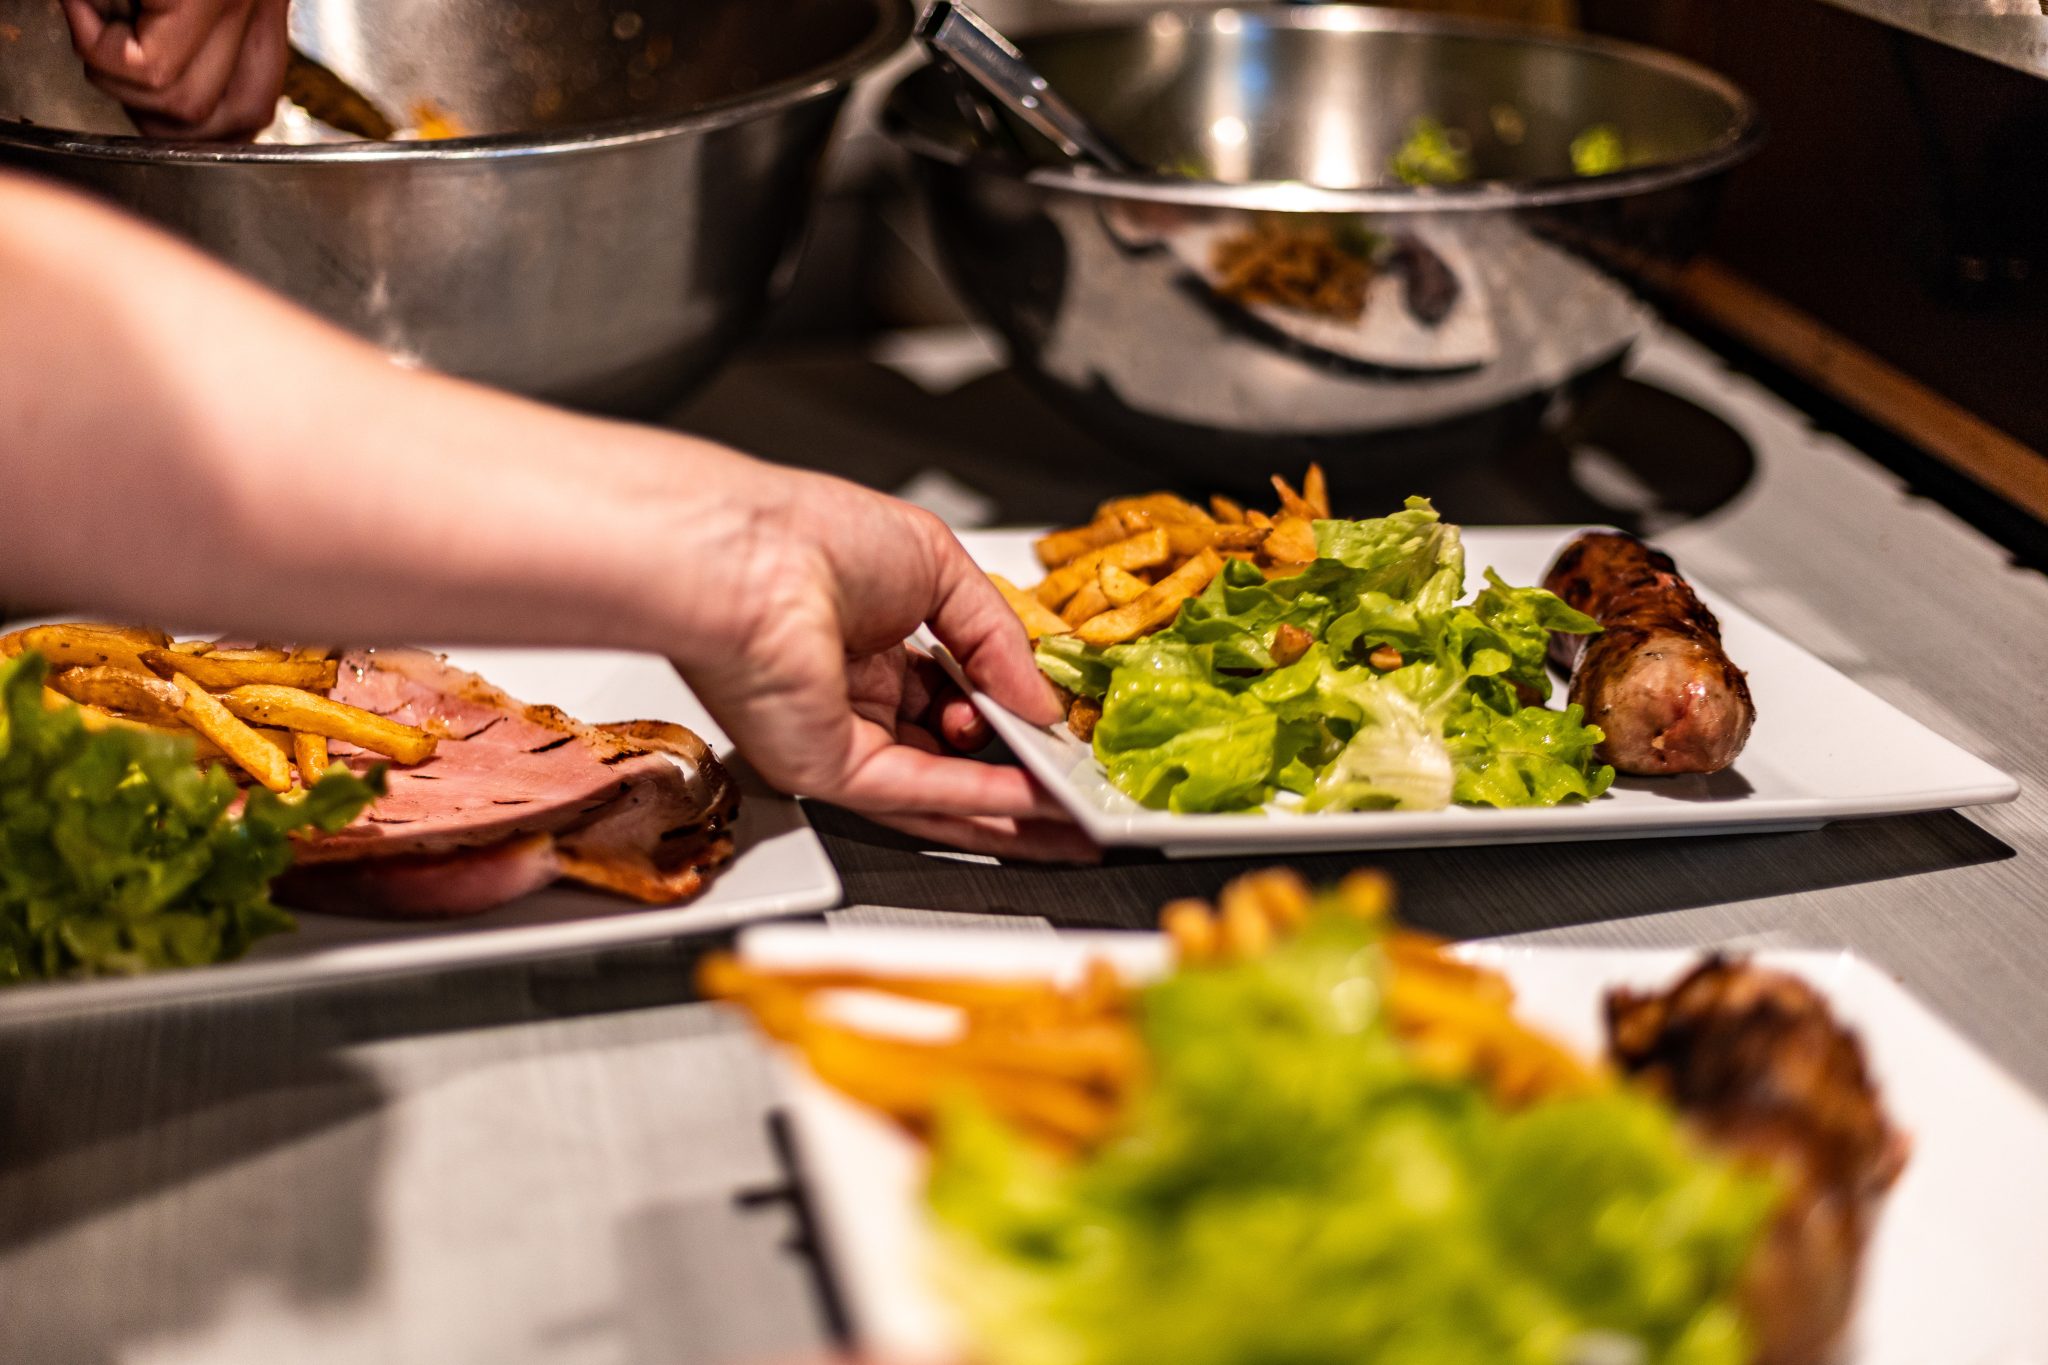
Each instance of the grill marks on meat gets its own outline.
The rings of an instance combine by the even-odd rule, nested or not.
[[[1601,623],[1603,632],[1592,637],[1553,635],[1552,662],[1571,676],[1569,696],[1606,735],[1599,755],[1621,771],[1644,776],[1718,772],[1730,766],[1746,743],[1756,714],[1745,675],[1723,651],[1719,623],[1664,553],[1620,532],[1587,532],[1567,546],[1544,579],[1545,588]]]
[[[1851,1312],[1860,1261],[1883,1198],[1904,1165],[1908,1144],[1887,1120],[1857,1038],[1835,1022],[1823,998],[1799,978],[1714,956],[1662,993],[1612,992],[1606,1006],[1611,1048],[1620,1068],[1669,1100],[1707,1143],[1738,1158],[1774,1170],[1784,1183],[1784,1197],[1745,1275],[1742,1304],[1760,1343],[1755,1365],[1814,1365],[1829,1358]]]
[[[738,805],[737,788],[707,745],[684,727],[651,722],[588,726],[551,707],[527,705],[437,657],[417,650],[379,650],[345,655],[334,697],[445,736],[434,757],[416,768],[389,768],[388,791],[365,821],[304,841],[280,895],[304,907],[401,916],[444,916],[474,913],[565,877],[649,903],[672,903],[694,896],[734,851],[729,829]],[[375,759],[336,744],[337,755],[361,768]]]

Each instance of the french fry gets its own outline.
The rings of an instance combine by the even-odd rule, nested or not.
[[[288,657],[296,661],[323,661],[331,658],[336,652],[332,646],[316,645],[300,645],[291,650]]]
[[[109,666],[135,672],[148,672],[141,659],[142,652],[169,643],[162,632],[131,628],[81,624],[33,626],[18,633],[22,648],[41,652],[54,670],[77,666]]]
[[[1221,523],[1237,525],[1246,523],[1246,513],[1242,505],[1227,496],[1216,494],[1209,499],[1210,511],[1215,520]]]
[[[1313,519],[1328,519],[1332,516],[1327,484],[1324,473],[1319,463],[1312,462],[1305,473],[1302,488],[1302,499],[1310,508],[1314,515]]]
[[[1269,532],[1249,526],[1207,524],[1203,525],[1173,525],[1165,528],[1171,558],[1184,559],[1207,549],[1222,551],[1247,551],[1259,549],[1269,537]]]
[[[92,732],[121,729],[192,742],[196,759],[211,759],[222,757],[221,751],[207,739],[178,724],[160,724],[108,711],[92,705],[76,702],[45,686],[43,697],[45,709],[60,709],[69,707],[77,711],[85,728]]]
[[[1245,509],[1245,522],[1249,525],[1270,531],[1274,525],[1273,518],[1256,509]]]
[[[990,580],[1020,619],[1029,638],[1034,642],[1043,636],[1067,633],[1069,627],[1058,615],[1042,603],[1034,594],[1021,590],[1002,575],[990,574]]]
[[[210,653],[214,647],[211,642],[200,640],[174,641],[165,647],[169,651],[183,655],[196,655]]]
[[[1097,508],[1097,519],[1134,513],[1152,518],[1156,523],[1206,523],[1213,520],[1209,513],[1174,494],[1161,492],[1108,500]]]
[[[192,728],[210,740],[232,760],[272,792],[284,793],[292,787],[291,765],[285,754],[228,710],[227,706],[188,675],[178,674],[171,680],[183,693],[182,718]]]
[[[142,661],[159,674],[185,673],[212,691],[222,691],[246,684],[267,684],[325,691],[337,685],[338,665],[332,660],[251,657],[259,652],[215,650],[204,654],[181,654],[171,650],[146,650]]]
[[[1107,600],[1107,605],[1124,605],[1143,595],[1150,585],[1127,571],[1106,563],[1100,566],[1097,580]]]
[[[1107,610],[1113,605],[1099,579],[1086,583],[1059,612],[1060,618],[1070,630],[1087,620]]]
[[[1105,646],[1128,640],[1165,624],[1177,614],[1183,602],[1202,591],[1221,569],[1223,560],[1214,549],[1204,549],[1134,601],[1101,614],[1082,624],[1075,633],[1088,645]]]
[[[1200,899],[1188,898],[1171,902],[1161,910],[1160,927],[1175,946],[1177,960],[1183,964],[1211,961],[1217,956],[1220,944],[1218,927],[1208,904]]]
[[[423,762],[434,753],[438,740],[423,730],[293,687],[247,683],[221,694],[220,703],[241,720],[341,740],[409,766]],[[180,674],[180,685],[197,683]]]
[[[1152,519],[1147,515],[1121,513],[1098,517],[1085,526],[1050,533],[1035,542],[1035,551],[1041,563],[1048,569],[1059,567],[1088,552],[1150,528]]]
[[[1035,590],[1037,600],[1055,611],[1096,577],[1102,564],[1109,563],[1128,571],[1165,564],[1171,555],[1166,529],[1154,528],[1087,553],[1051,573]]]
[[[292,757],[303,785],[310,786],[331,766],[332,761],[326,737],[302,732],[293,732],[291,736]]]
[[[1317,515],[1314,506],[1292,487],[1283,476],[1276,474],[1271,477],[1271,482],[1280,498],[1283,511],[1286,515],[1313,522]]]
[[[177,725],[182,717],[184,694],[174,685],[147,672],[135,672],[106,664],[63,669],[50,675],[46,685],[73,701],[128,714],[159,724]]]
[[[1272,531],[1260,548],[1269,562],[1306,564],[1317,558],[1317,551],[1314,530],[1311,521],[1289,513],[1277,519]]]

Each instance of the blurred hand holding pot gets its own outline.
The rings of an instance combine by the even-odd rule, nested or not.
[[[799,245],[820,157],[849,84],[903,45],[912,17],[906,0],[297,0],[293,37],[388,109],[439,119],[470,135],[427,141],[236,145],[161,142],[109,133],[111,105],[86,88],[66,45],[57,0],[0,0],[0,34],[17,34],[0,64],[0,163],[75,184],[169,227],[251,275],[406,359],[521,392],[586,408],[641,414],[662,409],[724,357],[762,311]]]

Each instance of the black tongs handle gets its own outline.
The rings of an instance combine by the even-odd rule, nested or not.
[[[1067,157],[1113,173],[1127,173],[1133,168],[1130,160],[1063,98],[1024,59],[1018,49],[972,10],[951,0],[934,0],[918,25],[917,36],[929,49],[965,74],[1015,116],[1050,140]]]

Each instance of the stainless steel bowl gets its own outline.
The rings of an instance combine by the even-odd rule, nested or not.
[[[400,117],[424,101],[451,115],[473,136],[435,142],[233,146],[166,143],[106,134],[108,106],[85,87],[64,45],[56,0],[0,0],[0,36],[15,33],[15,52],[0,52],[0,162],[75,183],[172,228],[245,271],[398,354],[453,373],[569,404],[619,412],[660,409],[723,358],[759,314],[798,248],[820,157],[849,82],[902,46],[912,17],[906,0],[296,0],[294,38]]]
[[[939,248],[964,296],[1004,334],[1022,370],[1083,424],[1196,480],[1247,486],[1310,457],[1404,479],[1425,464],[1496,448],[1562,412],[1559,398],[1614,367],[1651,319],[1630,283],[1689,254],[1706,226],[1718,178],[1760,140],[1760,121],[1742,93],[1710,72],[1652,50],[1609,41],[1357,6],[1171,10],[1105,27],[1040,35],[1020,42],[1028,60],[1139,163],[1172,172],[1120,178],[1058,163],[1035,135],[986,114],[949,71],[929,66],[905,77],[886,102],[885,127],[912,152]],[[1312,227],[1367,244],[1376,269],[1362,316],[1352,324],[1239,302],[1217,287],[1216,251],[1256,226],[1284,235]],[[1423,117],[1437,120],[1468,143],[1469,180],[1415,188],[1392,174],[1392,163]],[[1602,124],[1619,131],[1627,166],[1607,174],[1576,174],[1571,144]]]

